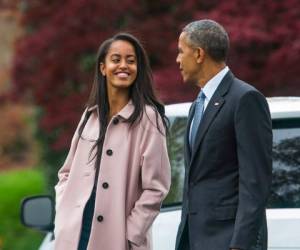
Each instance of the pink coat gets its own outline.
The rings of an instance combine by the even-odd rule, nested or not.
[[[160,209],[161,204],[168,192],[170,185],[170,166],[167,152],[166,139],[156,128],[155,112],[152,108],[147,106],[141,121],[137,126],[129,128],[129,124],[121,121],[130,116],[135,108],[130,101],[117,115],[112,118],[108,126],[103,146],[96,196],[95,208],[88,250],[151,250],[151,226]],[[58,173],[59,179],[58,183],[55,187],[56,193],[55,244],[55,250],[76,250],[78,247],[84,207],[91,193],[95,175],[94,160],[89,163],[89,153],[99,133],[97,106],[89,109],[93,111],[82,133],[83,138],[79,139],[77,129],[72,140],[70,151],[64,164]],[[104,219],[100,222],[96,219],[100,214]]]

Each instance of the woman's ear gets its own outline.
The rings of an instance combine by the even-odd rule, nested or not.
[[[205,57],[205,52],[201,47],[197,47],[195,50],[195,55],[197,64],[198,63],[202,63]]]
[[[101,62],[100,65],[99,69],[102,75],[105,76],[105,64]]]

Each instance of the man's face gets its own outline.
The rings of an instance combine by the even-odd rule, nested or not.
[[[180,70],[183,78],[183,81],[187,83],[196,84],[198,80],[197,76],[199,73],[200,67],[199,63],[196,62],[197,57],[196,53],[196,49],[191,46],[188,42],[185,32],[182,32],[179,37],[178,46],[178,54],[176,60],[176,61],[179,65]]]

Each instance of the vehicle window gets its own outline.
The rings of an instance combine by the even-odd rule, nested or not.
[[[168,152],[171,165],[172,175],[172,182],[170,191],[167,197],[164,202],[164,205],[177,205],[181,203],[182,199],[183,188],[184,176],[184,160],[183,156],[184,134],[186,126],[187,121],[187,117],[169,117],[170,125],[169,134],[167,138]]]
[[[300,119],[287,119],[285,120],[277,120],[273,121],[273,176],[271,194],[268,204],[268,208],[300,208]]]
[[[273,178],[270,198],[268,202],[268,208],[300,208],[300,119],[273,120]],[[169,156],[172,170],[172,182],[171,189],[163,205],[168,206],[177,205],[181,203],[182,199],[184,176],[184,160],[183,156],[184,134],[187,121],[187,117],[169,117],[170,123],[170,130],[167,140]]]

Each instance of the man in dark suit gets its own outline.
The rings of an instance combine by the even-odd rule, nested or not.
[[[226,65],[226,58],[229,47],[229,39],[227,33],[221,25],[211,20],[201,20],[190,23],[185,27],[180,35],[178,45],[179,52],[176,60],[179,65],[184,82],[196,85],[201,89],[196,100],[191,106],[185,138],[185,179],[181,223],[178,230],[176,245],[176,250],[218,250],[239,249],[244,250],[267,249],[267,229],[265,208],[271,185],[272,165],[272,128],[270,114],[266,99],[260,92],[250,85],[236,78]]]

